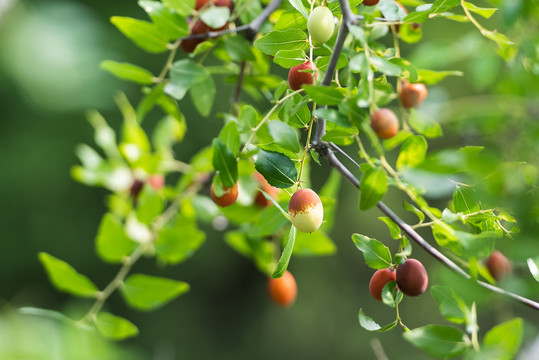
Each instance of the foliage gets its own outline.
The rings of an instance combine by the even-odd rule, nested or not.
[[[357,1],[334,1],[327,4],[340,27],[325,44],[313,44],[306,28],[309,14],[318,3],[297,0],[281,3],[274,0],[263,9],[259,0],[238,0],[233,10],[210,3],[197,10],[194,1],[139,1],[149,20],[115,16],[110,20],[133,44],[150,53],[168,53],[168,58],[158,75],[133,63],[104,60],[101,67],[116,77],[142,85],[142,99],[134,107],[123,93],[114,98],[123,116],[121,132],[116,132],[96,110],[88,112],[88,119],[94,129],[97,148],[82,144],[75,149],[82,165],[73,166],[72,175],[78,182],[110,190],[107,213],[102,217],[95,243],[97,254],[103,261],[121,265],[116,277],[102,290],[67,263],[45,252],[38,255],[55,287],[76,296],[93,298],[94,303],[76,326],[92,325],[103,335],[117,340],[136,335],[140,330],[128,320],[103,310],[108,297],[118,289],[129,306],[149,312],[186,293],[191,286],[182,281],[143,274],[130,274],[131,267],[142,257],[154,257],[160,265],[175,265],[187,260],[203,245],[206,237],[200,223],[214,223],[223,217],[238,227],[223,234],[226,243],[240,254],[252,260],[259,271],[274,278],[281,277],[295,256],[327,256],[336,253],[336,244],[330,239],[340,182],[339,174],[360,188],[357,212],[378,206],[387,216],[381,217],[397,247],[358,233],[351,236],[366,265],[374,269],[395,268],[411,255],[413,246],[420,246],[465,279],[536,308],[538,304],[497,287],[483,263],[500,239],[513,237],[519,230],[516,219],[499,206],[482,201],[486,186],[474,178],[494,176],[501,170],[483,166],[483,147],[469,146],[429,153],[429,145],[443,135],[441,125],[419,110],[399,107],[400,133],[389,139],[381,141],[369,125],[369,114],[381,107],[392,105],[404,81],[433,85],[463,73],[449,69],[425,68],[401,56],[401,43],[416,44],[422,39],[422,25],[440,19],[473,24],[483,36],[493,41],[501,58],[509,63],[520,56],[518,46],[501,33],[486,29],[475,17],[490,18],[496,10],[457,0],[407,1],[409,14],[393,0],[383,0],[375,7],[365,7]],[[383,287],[383,303],[395,311],[395,320],[381,327],[360,308],[359,324],[368,331],[384,332],[402,326],[404,339],[433,356],[447,358],[464,354],[468,358],[508,359],[514,356],[522,342],[523,322],[519,317],[495,326],[479,342],[476,303],[467,303],[458,291],[436,284],[429,289],[445,320],[461,327],[431,324],[409,330],[398,308],[405,297],[393,281]],[[210,144],[202,144],[195,157],[180,160],[173,147],[184,139],[189,125],[180,108],[188,96],[204,121],[220,93],[213,78],[220,73],[236,86],[230,111],[223,116],[223,125]],[[327,170],[324,158],[336,169],[319,191],[325,211],[323,228],[311,234],[301,234],[290,224],[285,208],[295,189],[310,185],[310,168],[316,164]],[[292,92],[281,77],[269,72],[272,62],[287,70],[307,60],[315,64],[315,83]],[[441,209],[430,205],[419,177],[446,178],[455,175],[448,205]],[[392,188],[402,191],[409,200],[402,207],[419,220],[408,226],[381,202]],[[218,191],[238,184],[241,194],[236,204],[218,210],[207,195],[210,184]],[[362,173],[360,181],[337,159],[338,154],[351,158]],[[280,189],[276,197],[262,190],[254,175],[258,171],[271,186]],[[184,40],[199,40],[192,54],[178,54],[178,49]],[[194,21],[200,19],[212,30],[202,34],[191,34]],[[428,228],[437,245],[430,245],[415,230]],[[148,115],[160,112],[161,119],[151,128],[144,123]],[[272,205],[263,208],[254,201],[259,191]],[[537,260],[527,260],[531,274],[538,280]],[[517,169],[525,176],[537,170],[531,165]],[[342,150],[340,146],[359,154],[361,164]],[[537,179],[532,174],[525,185],[533,189]],[[266,101],[271,104],[259,109],[249,103]],[[242,91],[255,101],[239,101]],[[164,186],[155,179],[166,179]]]

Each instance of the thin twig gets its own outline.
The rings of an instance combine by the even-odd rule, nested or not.
[[[449,268],[466,279],[471,279],[471,276],[421,237],[413,228],[401,219],[388,207],[381,201],[377,203],[377,207],[394,222],[395,222],[404,233],[432,256]],[[343,165],[335,155],[331,146],[326,142],[322,141],[322,137],[325,133],[325,118],[318,118],[317,127],[313,141],[313,148],[318,152],[320,156],[326,158],[331,166],[341,173],[345,178],[357,188],[360,189],[360,182],[350,171],[347,167]],[[539,311],[539,303],[484,282],[476,280],[477,284],[494,292],[508,297],[527,306]],[[343,16],[343,20],[339,34],[347,32],[342,29],[347,28],[353,21],[348,1],[344,0],[339,0]],[[338,58],[342,50],[343,38],[340,42],[338,38],[331,56],[330,62]],[[330,70],[329,65],[324,80],[333,78],[334,70]],[[326,82],[323,82],[324,85],[330,85]]]

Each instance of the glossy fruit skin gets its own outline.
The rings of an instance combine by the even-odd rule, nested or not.
[[[233,1],[231,0],[214,0],[213,3],[215,6],[220,7],[225,6],[229,7],[231,13],[234,9],[235,5]],[[211,1],[209,0],[196,0],[195,9],[196,10],[198,11],[208,3]]]
[[[494,250],[486,260],[486,266],[489,272],[496,281],[499,281],[512,272],[512,266],[510,262],[500,251]]]
[[[394,136],[398,133],[399,125],[399,121],[397,117],[393,111],[389,109],[385,108],[380,108],[371,114],[370,118],[371,122],[370,123],[371,127],[378,137],[382,139],[388,139]]]
[[[417,259],[408,259],[403,263],[398,266],[396,272],[396,280],[399,288],[406,296],[417,296],[423,293],[426,289],[428,285],[428,275],[423,265]]]
[[[192,53],[195,49],[198,44],[202,43],[206,39],[189,39],[183,40],[180,44],[180,46],[184,52],[188,53]],[[202,34],[210,31],[209,27],[199,19],[197,19],[193,26],[191,30],[190,35]]]
[[[408,109],[420,106],[426,98],[428,93],[425,85],[421,83],[410,83],[406,81],[403,81],[399,96],[402,106]]]
[[[274,187],[270,185],[264,177],[259,173],[255,171],[254,177],[258,185],[258,188],[263,191],[269,195],[276,200],[279,190],[279,189]],[[272,205],[272,201],[268,200],[262,193],[261,191],[257,191],[254,200],[255,204],[261,207],[267,207]]]
[[[230,188],[224,187],[225,193],[221,196],[219,197],[215,195],[214,190],[213,183],[211,186],[211,195],[214,201],[218,206],[225,207],[229,206],[235,203],[237,199],[238,195],[238,183],[236,182],[232,188]]]
[[[333,15],[327,7],[323,6],[315,7],[309,16],[307,24],[308,31],[311,37],[311,40],[316,43],[324,43],[330,39],[333,34],[334,30],[334,20]]]
[[[286,307],[291,306],[294,302],[296,298],[297,294],[297,285],[295,279],[291,273],[287,269],[282,277],[276,279],[268,278],[267,289],[270,299],[275,303],[280,306]]]
[[[302,85],[312,85],[314,80],[313,79],[313,74],[310,72],[305,72],[302,70],[312,70],[312,66],[310,62],[305,62],[305,63],[292,67],[289,72],[288,76],[288,80],[290,88],[295,91],[301,89]]]
[[[319,229],[323,220],[323,208],[322,203],[318,195],[313,190],[304,188],[296,191],[291,198],[289,203],[288,210],[290,220],[297,230],[306,233],[310,233]]]
[[[364,0],[362,3],[363,5],[368,6],[374,6],[379,3],[379,0]]]
[[[391,281],[396,281],[396,272],[388,268],[386,269],[380,269],[375,272],[371,278],[369,285],[369,290],[372,296],[377,300],[382,301],[382,291],[385,285]]]

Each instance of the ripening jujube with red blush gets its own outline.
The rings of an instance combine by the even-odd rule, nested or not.
[[[217,196],[214,191],[214,186],[212,182],[211,189],[211,195],[213,199],[216,204],[222,207],[226,207],[231,205],[235,203],[237,199],[238,195],[238,183],[236,182],[233,187],[229,188],[225,187],[223,187],[224,192],[221,196]]]
[[[486,266],[489,272],[496,281],[500,281],[504,277],[512,272],[512,266],[510,262],[500,251],[494,250],[486,260]]]
[[[266,198],[261,191],[263,191],[271,197],[276,199],[279,191],[279,189],[270,185],[264,177],[259,172],[255,172],[254,177],[260,190],[256,192],[254,200],[255,204],[261,207],[267,207],[271,205],[272,201]]]
[[[235,6],[233,1],[231,0],[213,0],[213,4],[218,7],[225,7],[223,6],[229,7],[229,8],[231,12],[233,11]],[[211,1],[209,0],[196,0],[195,9],[195,10],[199,10],[205,6]]]
[[[427,89],[425,85],[421,83],[410,83],[404,80],[401,87],[399,95],[400,101],[403,106],[408,109],[410,108],[419,107],[427,97]]]
[[[313,70],[311,62],[306,62],[304,63],[293,67],[289,70],[288,79],[289,85],[291,89],[295,91],[301,89],[302,85],[312,85],[314,81],[313,73],[305,70]]]
[[[370,117],[370,125],[373,130],[379,138],[384,139],[388,139],[394,136],[398,133],[399,127],[399,122],[398,118],[395,113],[391,110],[386,108],[380,108],[372,113]]]
[[[386,284],[392,281],[396,281],[396,272],[388,268],[384,269],[380,269],[375,272],[371,278],[369,285],[369,290],[372,296],[377,300],[382,301],[382,290]]]
[[[287,307],[293,304],[296,298],[297,294],[297,285],[295,279],[291,273],[287,269],[281,277],[276,279],[270,278],[268,280],[267,288],[270,299],[275,303],[280,306]]]
[[[297,230],[306,233],[310,233],[319,229],[323,220],[323,208],[322,203],[318,195],[311,189],[304,188],[296,191],[291,198],[289,203],[288,210],[290,220]]]
[[[165,179],[163,175],[157,174],[153,174],[155,175],[151,175],[148,179],[148,182],[151,186],[153,189],[157,191],[162,189],[164,187],[165,183]]]
[[[403,263],[398,266],[396,272],[396,280],[399,288],[406,296],[417,296],[423,293],[426,289],[428,285],[428,275],[422,263],[415,259],[408,259]]]

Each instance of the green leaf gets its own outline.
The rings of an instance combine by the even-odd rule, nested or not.
[[[384,332],[393,329],[397,324],[397,320],[382,327],[371,318],[363,313],[362,309],[360,309],[359,312],[358,316],[360,325],[365,329],[369,331],[380,332]]]
[[[397,170],[401,170],[405,168],[412,168],[417,166],[422,163],[425,159],[427,148],[427,142],[423,136],[418,135],[414,135],[406,139],[401,147],[399,155],[396,164]]]
[[[218,137],[226,147],[226,148],[230,150],[234,156],[238,155],[241,145],[240,135],[238,129],[238,124],[233,121],[229,121],[221,130]]]
[[[434,138],[439,137],[443,135],[442,130],[440,124],[433,120],[420,113],[414,109],[410,109],[410,116],[408,120],[411,127],[418,133],[428,138]]]
[[[137,335],[139,331],[135,325],[129,321],[121,317],[111,314],[107,312],[99,312],[94,320],[96,326],[98,330],[103,336],[111,338],[115,340],[122,340],[127,338],[132,337]]]
[[[307,26],[307,17],[297,13],[295,10],[291,9],[292,10],[288,10],[281,14],[274,27],[274,30],[286,30],[292,28],[298,29],[305,30]]]
[[[290,4],[306,18],[310,17],[309,16],[308,12],[303,3],[301,0],[289,0]]]
[[[97,297],[99,291],[95,284],[87,277],[79,273],[70,265],[66,262],[59,259],[45,252],[40,252],[38,256],[48,275],[51,282],[57,289],[79,296],[92,298]]]
[[[170,71],[170,82],[165,87],[165,92],[169,95],[178,100],[182,99],[193,84],[206,80],[206,78],[210,76],[207,70],[201,65],[196,63],[189,59],[182,59],[174,63]]]
[[[261,237],[273,235],[277,232],[285,225],[289,222],[289,219],[282,213],[280,209],[275,206],[269,206],[262,210],[258,219],[249,230],[247,235],[253,238],[257,237]]]
[[[432,295],[438,304],[441,316],[442,314],[447,320],[458,324],[467,322],[471,314],[469,309],[461,298],[448,286],[432,285],[430,289]]]
[[[238,173],[237,160],[233,154],[226,146],[222,141],[217,138],[212,141],[213,147],[213,165],[216,171],[218,171],[224,185],[229,188],[233,187],[236,182],[238,178]]]
[[[366,264],[370,267],[374,269],[383,269],[387,268],[391,266],[391,254],[389,248],[379,241],[360,234],[353,234],[352,239],[357,247],[363,254]]]
[[[441,81],[448,76],[463,76],[463,73],[460,71],[438,71],[422,69],[417,69],[418,81],[423,83],[429,85],[435,84]]]
[[[160,307],[177,297],[183,294],[189,290],[189,286],[187,283],[166,278],[150,276],[142,274],[131,274],[120,288],[122,294],[129,305],[140,310],[150,311]]]
[[[394,307],[402,301],[404,294],[398,289],[396,281],[390,281],[383,287],[382,292],[382,299],[383,303],[391,307]]]
[[[527,264],[530,271],[535,280],[539,282],[539,268],[536,261],[535,262],[532,258],[528,258],[527,260]]]
[[[296,239],[293,254],[296,256],[323,256],[335,254],[337,250],[335,243],[322,231],[317,231],[312,233],[307,233],[297,232]]]
[[[222,27],[227,23],[230,16],[230,9],[226,6],[213,6],[202,12],[200,16],[201,21],[209,27],[213,29],[218,29]]]
[[[152,84],[154,80],[153,74],[147,70],[141,67],[131,64],[127,63],[123,63],[110,60],[106,60],[101,62],[100,67],[105,70],[118,77],[122,79],[129,80],[141,84]]]
[[[268,129],[270,134],[277,143],[284,148],[296,153],[300,151],[301,147],[298,136],[296,132],[293,128],[281,121],[276,120],[272,120],[267,123]]]
[[[152,143],[156,151],[167,150],[171,148],[173,144],[182,140],[185,134],[186,130],[186,123],[185,119],[182,114],[178,119],[174,116],[167,115],[158,122],[152,134]]]
[[[432,5],[430,8],[430,14],[438,14],[443,13],[459,5],[460,4],[460,0],[436,0]]]
[[[365,210],[375,206],[378,201],[382,199],[384,195],[387,191],[387,182],[388,182],[386,173],[384,169],[380,167],[377,167],[370,170],[363,174],[361,178],[360,190],[360,209]]]
[[[157,192],[150,186],[145,186],[139,196],[137,203],[137,207],[136,212],[137,218],[142,224],[150,225],[155,218],[163,212],[164,208],[164,201],[161,195]]]
[[[301,30],[292,28],[282,31],[273,31],[256,40],[253,46],[268,55],[275,56],[279,50],[303,50],[307,48],[308,44],[307,35]]]
[[[454,211],[457,213],[469,214],[470,213],[479,211],[480,207],[475,190],[471,187],[464,185],[457,185],[453,194],[453,201],[452,203]]]
[[[392,221],[389,217],[378,217],[378,219],[384,222],[387,226],[390,232],[391,237],[394,239],[399,239],[401,236],[401,231],[397,224]]]
[[[166,36],[168,40],[174,40],[189,35],[189,28],[185,17],[178,15],[174,10],[164,6],[163,4],[157,1],[145,1],[138,1],[139,6],[145,10],[162,34]]]
[[[279,278],[283,275],[286,270],[291,256],[293,251],[296,235],[297,232],[295,227],[292,225],[284,248],[278,263],[274,271],[271,276],[274,279]]]
[[[183,225],[170,228],[166,228],[161,230],[155,244],[157,258],[166,263],[173,264],[177,264],[186,260],[193,255],[195,251],[199,249],[204,242],[206,237],[204,232],[198,229],[193,225]]]
[[[515,318],[510,320],[496,326],[487,332],[484,338],[484,346],[488,348],[495,348],[498,352],[496,360],[509,360],[514,358],[518,351],[522,342],[523,328],[523,322],[521,318]]]
[[[295,184],[298,175],[294,163],[286,156],[280,153],[262,150],[260,150],[254,157],[256,170],[261,173],[271,186],[282,188],[287,188]]]
[[[421,222],[425,220],[425,215],[422,211],[418,209],[413,205],[410,204],[406,202],[403,202],[403,208],[408,211],[412,212],[418,217]]]
[[[455,327],[441,326],[432,324],[423,327],[417,328],[403,334],[403,337],[417,347],[418,347],[435,357],[446,358],[457,356],[465,352],[471,345],[471,343],[469,339],[463,331]]]
[[[98,255],[105,261],[113,263],[119,263],[133,252],[136,246],[134,242],[130,240],[125,232],[123,224],[120,219],[110,213],[106,213],[103,217],[101,221],[96,239],[96,250]]]
[[[407,14],[400,6],[398,6],[394,0],[382,0],[377,4],[378,8],[384,17],[390,21],[401,20],[405,18]]]
[[[345,89],[341,89],[332,87],[322,86],[307,85],[303,85],[303,88],[309,97],[315,102],[319,105],[339,105],[345,98]]]
[[[157,26],[149,22],[126,17],[113,16],[111,19],[111,23],[117,27],[121,32],[138,46],[143,49],[149,52],[156,53],[164,52],[168,50],[168,43],[166,39],[157,27]]]
[[[413,64],[409,61],[407,59],[401,58],[393,58],[389,60],[389,62],[399,67],[400,67],[402,74],[409,82],[414,83],[417,81],[417,70]]]
[[[201,115],[206,117],[211,113],[212,107],[214,103],[216,92],[216,88],[215,83],[212,76],[207,76],[203,81],[196,82],[191,85],[190,95],[193,102],[196,108]]]
[[[389,76],[399,76],[403,73],[400,67],[385,59],[377,56],[374,56],[370,58],[370,63],[375,67],[377,71],[385,74]]]
[[[321,71],[326,71],[330,61],[331,56],[320,56],[316,58],[315,63],[316,67]],[[341,53],[337,62],[336,69],[337,70],[338,70],[347,66],[348,64],[348,57],[343,53]]]
[[[276,54],[273,60],[275,63],[285,68],[290,68],[297,65],[304,63],[306,58],[306,53],[302,50],[279,50]]]
[[[164,5],[169,7],[173,9],[181,15],[186,17],[187,16],[191,15],[192,11],[194,10],[195,4],[195,0],[161,0]]]
[[[237,36],[225,38],[225,48],[227,53],[233,60],[238,62],[245,61],[256,61],[256,58],[252,51],[252,48],[250,43],[245,37]]]
[[[469,2],[463,0],[462,5],[469,10],[480,15],[485,18],[489,18],[499,9],[495,8],[482,8],[475,5]]]

